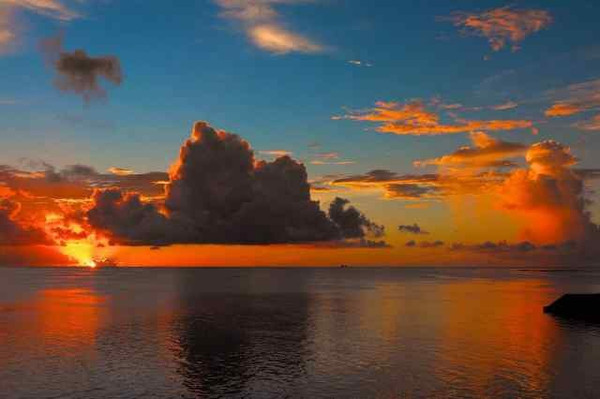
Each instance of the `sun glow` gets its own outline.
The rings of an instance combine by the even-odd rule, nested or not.
[[[86,267],[95,268],[96,264],[94,257],[95,247],[92,243],[86,242],[82,242],[74,241],[65,243],[65,245],[60,247],[60,252],[72,259],[76,262],[78,266]]]
[[[99,237],[93,232],[88,232],[81,224],[71,221],[66,220],[64,216],[59,214],[52,213],[46,215],[46,219],[45,229],[49,236],[53,238],[60,252],[72,260],[74,264],[81,267],[96,268],[98,264],[96,260],[107,256],[108,248],[106,240]]]

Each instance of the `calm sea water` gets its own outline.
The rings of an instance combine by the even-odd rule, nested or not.
[[[600,292],[600,273],[593,271],[563,272],[475,269],[118,269],[91,270],[73,269],[0,268],[0,398],[286,398],[347,398],[458,397],[553,398],[600,397],[600,327],[563,321],[542,313],[542,307],[564,292]]]

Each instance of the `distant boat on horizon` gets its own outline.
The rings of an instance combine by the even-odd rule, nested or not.
[[[350,266],[346,264],[342,264],[341,263],[340,268],[347,268]]]

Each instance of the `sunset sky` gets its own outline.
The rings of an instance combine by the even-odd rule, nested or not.
[[[600,189],[600,38],[599,1],[503,1],[217,0],[0,0],[0,265],[92,265],[102,259],[113,259],[121,265],[202,266],[456,265],[575,264],[600,261],[600,209],[596,192]]]

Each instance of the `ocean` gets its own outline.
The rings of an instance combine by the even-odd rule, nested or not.
[[[228,268],[224,269],[138,268],[0,268],[0,398],[447,398],[600,398],[600,326],[564,320],[543,313],[542,307],[566,292],[600,292],[600,270],[541,270],[474,268]]]

